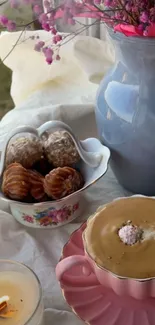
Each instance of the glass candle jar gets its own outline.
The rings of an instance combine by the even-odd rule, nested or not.
[[[17,262],[6,260],[0,260],[0,302],[4,301],[6,303],[6,307],[0,310],[0,325],[44,325],[43,317],[44,311],[42,296],[42,291],[41,286],[39,280],[33,271],[26,266]]]

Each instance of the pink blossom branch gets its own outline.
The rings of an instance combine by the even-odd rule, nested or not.
[[[17,26],[15,21],[10,21],[5,15],[0,15],[0,25],[10,31],[14,31],[18,27],[22,27],[27,28],[38,20],[44,30],[50,33],[50,45],[46,46],[44,41],[39,40],[35,45],[35,50],[44,53],[47,63],[50,64],[55,60],[59,60],[60,58],[58,52],[60,47],[80,33],[95,24],[102,23],[106,23],[115,30],[116,26],[118,31],[121,32],[125,29],[119,26],[121,22],[125,28],[129,25],[138,30],[140,35],[147,36],[148,30],[152,25],[155,25],[155,6],[153,0],[83,0],[79,1],[71,0],[67,0],[61,1],[61,3],[58,7],[54,8],[50,0],[44,0],[45,11],[43,11],[42,4],[38,5],[36,0],[21,0],[32,4],[32,8],[36,16],[33,20],[26,24]],[[58,19],[62,19],[65,24],[73,25],[78,22],[83,27],[75,32],[71,38],[72,33],[64,37],[58,32],[56,25]],[[94,18],[96,20],[91,24],[85,24],[77,21],[77,18],[82,18]],[[18,0],[9,0],[10,5],[13,8],[18,9]],[[3,0],[3,4],[8,1]],[[104,4],[105,8],[100,5]],[[151,32],[152,34],[153,28]]]

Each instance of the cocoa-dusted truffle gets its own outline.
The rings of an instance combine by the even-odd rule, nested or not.
[[[54,199],[59,199],[68,195],[76,191],[82,187],[84,182],[83,181],[82,175],[74,169],[70,167],[59,167],[55,169],[54,169],[48,174],[45,176],[44,183],[44,189],[48,196]]]
[[[3,176],[2,187],[2,192],[8,197],[15,200],[21,200],[25,199],[28,195],[30,189],[30,185],[28,172],[21,164],[17,163],[13,163],[9,165],[4,172]]]
[[[31,186],[30,187],[30,193],[32,197],[38,201],[43,199],[45,197],[45,193],[43,185],[44,179],[44,177],[38,172],[34,170],[28,170],[29,180]]]
[[[72,139],[69,134],[65,131],[57,131],[55,132],[50,134],[47,139],[43,141],[44,151],[45,154],[48,160],[54,167],[58,167],[71,166],[76,163],[80,160],[80,157]]]
[[[22,164],[23,167],[27,168],[31,168],[37,161],[41,159],[43,152],[42,144],[40,140],[33,136],[29,136],[27,137],[21,137],[16,139],[9,144],[7,149],[6,158],[6,165],[8,165],[14,162],[18,162],[18,163]]]

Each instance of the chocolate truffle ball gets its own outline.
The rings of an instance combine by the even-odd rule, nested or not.
[[[50,197],[54,199],[59,199],[68,195],[76,191],[82,187],[84,183],[83,180],[82,175],[74,169],[70,167],[59,167],[55,169],[54,169],[48,174],[45,176],[44,183],[44,189],[46,194]]]
[[[12,140],[8,146],[6,156],[6,166],[14,162],[20,163],[23,167],[27,168],[31,168],[36,162],[40,160],[43,154],[43,150],[41,141],[35,137],[34,136],[31,136],[27,137],[22,137],[18,138],[13,141]]]
[[[51,163],[54,167],[58,167],[71,166],[77,163],[80,159],[80,157],[72,139],[69,134],[65,131],[57,131],[49,135],[47,139],[43,141],[44,151],[45,154],[50,164]]]
[[[28,172],[21,164],[17,163],[13,163],[9,165],[4,172],[3,176],[2,187],[2,192],[8,197],[15,200],[21,200],[25,199],[28,195],[30,189],[30,185]]]

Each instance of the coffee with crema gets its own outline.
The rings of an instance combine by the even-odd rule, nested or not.
[[[155,199],[139,197],[133,197],[125,199],[116,200],[100,209],[96,212],[94,216],[89,219],[87,223],[87,227],[84,233],[85,247],[88,253],[95,261],[98,265],[120,276],[141,279],[155,277]]]

